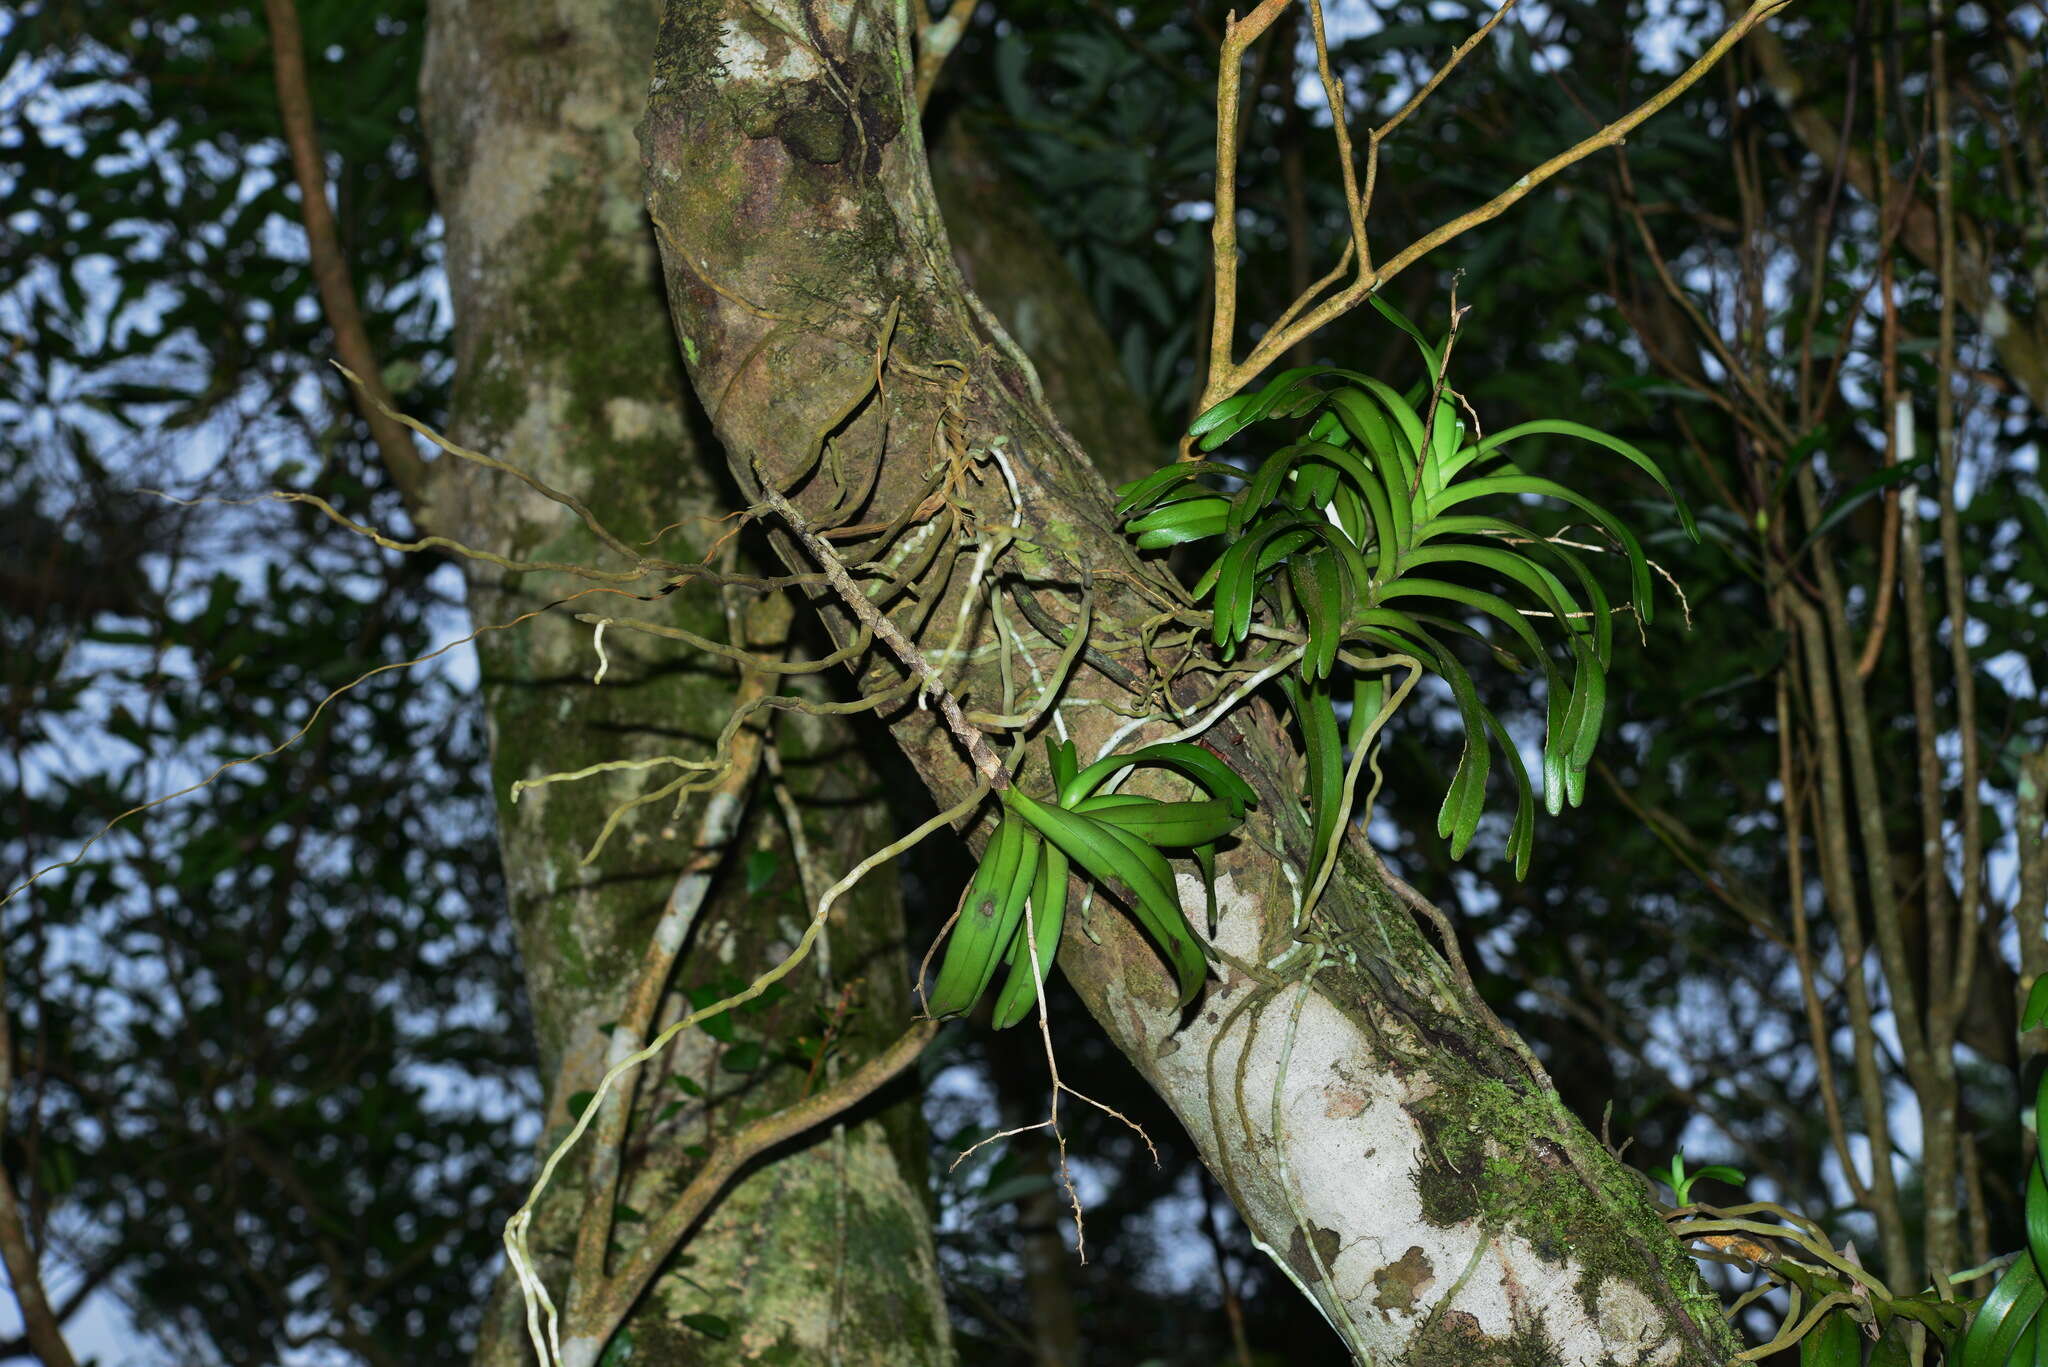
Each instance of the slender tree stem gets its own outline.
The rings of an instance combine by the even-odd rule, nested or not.
[[[325,167],[316,132],[304,61],[302,33],[294,0],[263,0],[271,37],[279,108],[301,199],[301,209],[315,284],[341,360],[361,378],[359,408],[368,425],[384,465],[415,521],[422,522],[427,505],[427,468],[405,430],[388,412],[396,405],[383,383],[327,196]]]
[[[40,1267],[19,1202],[12,1173],[0,1163],[0,1264],[4,1266],[23,1320],[26,1345],[46,1367],[77,1367],[62,1331],[61,1323],[46,1294]],[[13,1044],[10,1019],[4,1005],[5,989],[4,960],[0,960],[0,1139],[7,1135],[13,1073]]]

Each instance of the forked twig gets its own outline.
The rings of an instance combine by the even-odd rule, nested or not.
[[[1369,161],[1366,188],[1346,210],[1355,212],[1346,256],[1359,266],[1351,283],[1318,302],[1309,304],[1344,268],[1344,262],[1294,303],[1238,363],[1231,359],[1236,293],[1235,169],[1236,57],[1277,15],[1280,6],[1269,0],[1248,19],[1233,25],[1224,38],[1219,93],[1216,216],[1212,231],[1217,308],[1212,328],[1210,366],[1199,409],[1204,410],[1238,392],[1290,350],[1361,303],[1422,257],[1504,212],[1538,186],[1597,151],[1620,145],[1630,133],[1681,96],[1759,24],[1788,6],[1793,0],[1754,0],[1695,61],[1644,103],[1529,171],[1496,196],[1423,235],[1375,269],[1365,252],[1363,216],[1376,175],[1376,158]],[[1461,47],[1413,101],[1372,135],[1373,146],[1390,133],[1506,12],[1506,3]],[[1340,83],[1324,76],[1348,179],[1350,158]],[[1316,28],[1319,62],[1328,63],[1318,9]]]
[[[873,631],[917,680],[920,691],[935,697],[948,728],[965,751],[982,781],[998,792],[1009,786],[1009,776],[981,733],[967,722],[957,701],[934,666],[886,615],[877,608],[855,583],[834,551],[814,532],[805,518],[772,484],[762,484],[762,501],[779,515],[822,568],[834,590],[859,621]]]

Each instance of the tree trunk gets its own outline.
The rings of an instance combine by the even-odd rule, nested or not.
[[[1174,1108],[1259,1241],[1368,1361],[1719,1365],[1736,1349],[1717,1307],[1634,1178],[1574,1121],[1452,979],[1365,862],[1348,851],[1319,909],[1313,944],[1296,943],[1288,869],[1303,866],[1308,836],[1292,747],[1269,709],[1242,707],[1206,736],[1260,792],[1259,808],[1219,867],[1224,974],[1186,1016],[1148,942],[1099,898],[1088,935],[1070,935],[1060,962],[1101,1024]],[[788,0],[668,0],[641,146],[673,313],[695,383],[743,490],[790,486],[831,430],[849,482],[875,481],[859,520],[883,523],[922,504],[935,455],[953,460],[947,492],[973,528],[1010,527],[1014,508],[1005,478],[975,453],[1002,450],[1021,494],[1019,535],[993,573],[1065,623],[1088,587],[1104,665],[1085,660],[1069,686],[1066,722],[1089,757],[1144,699],[1118,681],[1149,677],[1132,635],[1177,590],[1119,534],[1103,482],[1041,398],[1033,372],[952,266],[910,97],[903,13]],[[941,804],[960,801],[974,778],[935,710],[906,706],[890,719],[897,740]],[[918,638],[927,651],[945,647],[971,576],[950,574]],[[952,685],[986,709],[1002,693],[993,658],[964,659]],[[829,475],[794,488],[792,501],[816,518],[836,494]],[[903,677],[891,659],[868,655],[859,682],[870,693]],[[850,537],[837,545],[850,562],[877,549]],[[1039,640],[1037,664],[1050,669],[1058,644]],[[794,567],[815,568],[787,541],[778,543]],[[1042,765],[1021,780],[1042,793]]]
[[[423,82],[457,323],[454,435],[581,499],[627,543],[662,535],[661,555],[690,561],[711,551],[733,497],[687,387],[665,310],[629,132],[643,96],[658,13],[647,3],[473,4],[435,3]],[[672,752],[701,760],[735,701],[733,670],[617,630],[608,634],[606,682],[596,686],[592,629],[572,614],[639,615],[724,640],[729,630],[717,596],[679,593],[647,604],[606,592],[479,639],[501,839],[547,1085],[543,1151],[563,1136],[572,1095],[594,1088],[650,933],[689,858],[707,803],[645,805],[621,824],[595,862],[581,860],[613,806],[666,778],[632,772],[509,795],[513,782],[598,762]],[[757,1166],[714,1209],[624,1327],[634,1362],[714,1364],[777,1360],[901,1367],[954,1361],[923,1194],[923,1145],[914,1100],[899,1099]],[[827,944],[769,1010],[734,1016],[732,1041],[691,1030],[644,1072],[622,1163],[615,1239],[624,1250],[697,1167],[705,1145],[744,1120],[788,1104],[812,1081],[802,1061],[780,1062],[778,1044],[830,1022],[850,1069],[896,1033],[908,1008],[897,881],[890,873],[870,879],[834,916]],[[777,806],[762,779],[738,795],[745,804],[658,1019],[675,1019],[682,990],[712,987],[780,957],[806,917],[806,899]],[[876,775],[847,726],[833,718],[784,715],[772,732],[817,861],[836,873],[884,839],[889,824]],[[507,476],[443,457],[438,463],[432,530],[507,556],[625,569],[567,509],[530,493]],[[563,1167],[535,1223],[533,1246],[543,1274],[560,1289],[576,1234],[592,1147],[588,1140]],[[469,598],[478,625],[502,622],[591,586],[566,576],[513,573],[472,561]],[[530,1360],[518,1297],[503,1278],[477,1361],[509,1365]]]

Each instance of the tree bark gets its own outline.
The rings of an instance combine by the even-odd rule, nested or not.
[[[1634,1178],[1578,1125],[1468,1000],[1363,859],[1348,852],[1319,910],[1318,944],[1297,945],[1287,870],[1303,867],[1308,837],[1291,743],[1262,704],[1240,709],[1206,736],[1261,793],[1257,813],[1219,868],[1224,975],[1184,1017],[1157,957],[1133,927],[1098,899],[1089,935],[1070,935],[1060,962],[1103,1027],[1175,1109],[1258,1240],[1368,1361],[1719,1365],[1736,1349],[1717,1307]],[[1004,479],[974,452],[1005,451],[1021,496],[1019,538],[996,564],[997,576],[1067,623],[1083,585],[1092,585],[1099,640],[1130,632],[1175,592],[1118,532],[1104,483],[1044,402],[1029,364],[954,270],[926,169],[898,13],[804,0],[668,0],[640,142],[672,310],[695,384],[744,491],[786,486],[832,429],[852,480],[875,479],[861,520],[883,522],[920,504],[936,452],[959,460],[950,494],[974,527],[1009,526],[1014,507]],[[1091,757],[1140,700],[1114,680],[1148,675],[1138,651],[1119,648],[1075,674],[1065,720]],[[897,740],[939,802],[957,802],[973,784],[969,766],[932,711],[908,706],[890,719]],[[945,645],[969,576],[951,574],[920,638],[926,650]],[[955,686],[982,707],[1000,694],[993,660],[968,659]],[[792,501],[813,517],[834,498],[830,478],[795,487]],[[900,680],[892,661],[871,654],[860,675],[865,692]],[[1043,792],[1043,767],[1026,767],[1021,781]],[[1200,891],[1184,878],[1182,902],[1198,906]],[[850,562],[866,552],[852,539],[839,545]],[[1045,668],[1057,644],[1033,647]]]
[[[686,385],[665,309],[631,141],[659,15],[652,5],[599,0],[511,6],[436,2],[423,82],[456,316],[457,381],[452,434],[578,497],[628,543],[662,535],[660,555],[690,561],[711,550],[733,498]],[[511,783],[602,761],[672,752],[701,759],[734,704],[734,673],[723,661],[684,659],[621,630],[608,634],[606,682],[596,686],[592,629],[572,614],[641,615],[722,640],[729,634],[718,596],[700,591],[641,604],[610,593],[479,639],[502,845],[547,1086],[543,1152],[563,1136],[571,1095],[593,1089],[652,928],[691,853],[706,803],[642,807],[590,864],[580,858],[614,805],[649,786],[638,772],[540,788],[509,802]],[[623,1329],[635,1362],[739,1363],[779,1352],[783,1360],[916,1367],[954,1361],[922,1187],[922,1140],[913,1100],[897,1099],[752,1168],[714,1208]],[[644,1070],[620,1175],[614,1236],[623,1252],[685,1183],[716,1136],[793,1100],[812,1082],[801,1065],[774,1061],[775,1045],[830,1020],[848,1069],[896,1034],[907,1006],[898,883],[885,872],[850,897],[829,926],[829,949],[785,980],[790,993],[764,1012],[734,1016],[730,1046],[694,1030]],[[777,807],[757,780],[656,1020],[680,1013],[679,990],[712,986],[782,957],[808,912],[804,890]],[[832,718],[783,715],[773,734],[815,858],[838,871],[887,837],[879,780],[847,726]],[[486,469],[444,458],[435,464],[433,530],[505,555],[623,568],[567,510]],[[537,1219],[532,1242],[544,1276],[562,1288],[591,1156],[589,1141],[566,1162]],[[589,586],[564,576],[516,574],[473,563],[469,598],[478,625],[505,621]],[[529,1361],[520,1301],[503,1278],[477,1359],[487,1365]],[[734,1068],[748,1042],[770,1046],[758,1067]]]

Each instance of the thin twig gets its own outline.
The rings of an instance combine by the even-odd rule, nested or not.
[[[49,1303],[16,1193],[13,1175],[0,1163],[0,1263],[4,1265],[22,1317],[27,1345],[47,1367],[76,1367],[76,1362],[63,1336],[61,1322]],[[0,1136],[5,1136],[11,1098],[13,1045],[10,1022],[5,1006],[5,963],[0,958]]]
[[[1362,302],[1424,256],[1475,227],[1493,219],[1555,175],[1600,150],[1621,145],[1628,135],[1679,97],[1711,69],[1751,30],[1790,4],[1792,0],[1754,0],[1745,12],[1733,22],[1694,63],[1641,105],[1531,170],[1490,200],[1425,234],[1374,271],[1364,272],[1353,283],[1307,311],[1284,327],[1269,329],[1243,362],[1211,375],[1205,407],[1237,392],[1294,346]]]
[[[859,621],[870,628],[917,680],[921,692],[935,697],[949,730],[965,751],[980,777],[998,793],[1009,786],[1009,776],[981,733],[969,723],[939,673],[909,639],[861,591],[831,548],[815,533],[801,513],[775,488],[763,483],[762,500],[783,519],[821,567],[835,591]]]
[[[200,780],[129,808],[114,816],[83,842],[74,856],[38,867],[26,879],[10,888],[0,902],[4,908],[25,890],[49,874],[78,864],[97,844],[128,819],[205,788],[230,769],[271,759],[298,742],[316,726],[332,702],[378,675],[427,663],[488,633],[509,630],[566,603],[601,590],[587,589],[521,614],[505,622],[487,624],[418,657],[374,666],[322,696],[303,725],[276,745],[264,751],[225,760]]]
[[[327,195],[323,156],[318,143],[304,62],[302,34],[294,0],[263,0],[271,36],[279,109],[301,198],[311,268],[325,317],[334,331],[336,351],[351,370],[364,377],[357,406],[365,418],[386,469],[415,522],[424,521],[429,511],[428,470],[403,427],[390,417],[391,397],[383,385]]]

